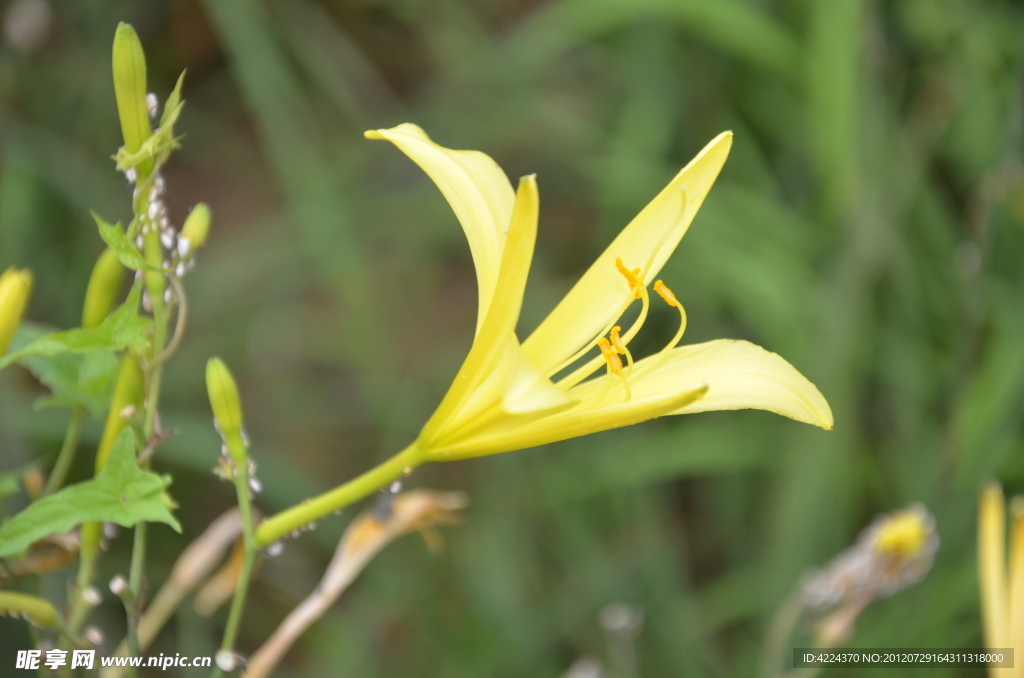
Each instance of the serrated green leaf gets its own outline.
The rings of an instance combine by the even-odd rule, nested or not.
[[[34,405],[35,410],[50,407],[66,407],[78,404],[84,407],[96,418],[102,418],[107,409],[120,361],[113,351],[96,351],[84,354],[63,353],[51,356],[31,356],[21,360],[20,364],[34,374],[38,380],[49,388],[52,394],[38,398]],[[22,322],[13,340],[12,349],[17,350],[50,333],[45,326],[29,322]]]
[[[146,262],[138,248],[134,244],[119,223],[111,225],[94,212],[91,213],[97,225],[100,236],[103,240],[116,254],[123,265],[133,270],[159,270]]]
[[[138,307],[142,291],[142,285],[137,283],[132,289],[123,305],[112,313],[97,326],[89,329],[76,329],[52,333],[41,337],[18,350],[10,353],[0,359],[0,370],[11,363],[33,356],[52,356],[64,353],[83,354],[98,351],[119,351],[128,347],[145,348],[148,344],[148,336],[153,320],[138,316]]]
[[[162,496],[171,479],[141,469],[136,465],[134,440],[131,430],[126,429],[119,436],[112,449],[108,463],[94,479],[70,486],[54,494],[37,501],[0,527],[0,558],[20,552],[36,541],[50,534],[65,532],[84,522],[113,522],[127,528],[141,521],[166,523],[180,533],[180,525],[164,505]]]

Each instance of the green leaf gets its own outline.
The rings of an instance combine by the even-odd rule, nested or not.
[[[82,522],[112,522],[128,528],[141,521],[166,523],[180,533],[180,525],[163,504],[164,489],[170,484],[170,476],[160,476],[138,468],[135,458],[133,433],[127,428],[119,436],[112,449],[108,463],[94,479],[71,486],[35,502],[0,527],[0,558],[20,552],[36,541],[50,534],[67,532]]]
[[[153,320],[138,316],[138,307],[142,291],[142,285],[137,283],[132,289],[123,305],[112,313],[97,326],[89,329],[76,329],[53,333],[41,337],[18,350],[10,353],[0,359],[0,370],[11,363],[33,356],[52,356],[64,353],[82,354],[98,351],[119,351],[128,347],[145,348],[148,344],[148,336]]]
[[[171,114],[177,110],[181,101],[181,92],[186,71],[182,71],[173,90],[164,104],[163,112],[160,121],[160,128],[165,127],[171,118]]]
[[[139,250],[134,244],[119,223],[111,225],[94,212],[91,213],[98,227],[100,236],[103,240],[117,255],[122,264],[133,270],[159,270],[147,263]]]
[[[22,359],[19,363],[35,375],[37,379],[51,390],[52,395],[39,397],[34,404],[35,409],[50,407],[68,407],[76,404],[85,407],[97,419],[101,419],[107,410],[120,362],[114,351],[103,350],[84,354],[63,353],[51,356],[32,356]],[[12,343],[12,349],[17,350],[49,333],[47,327],[34,323],[22,322]]]
[[[21,489],[20,479],[22,471],[20,468],[15,471],[0,474],[0,499],[4,499],[8,496],[19,493]]]
[[[126,146],[122,146],[113,157],[116,162],[116,170],[121,171],[138,166],[152,159],[156,161],[157,165],[162,164],[170,152],[180,146],[180,137],[174,137],[174,126],[184,106],[184,102],[179,102],[173,109],[169,109],[165,112],[163,124],[147,139],[135,153],[129,152]]]

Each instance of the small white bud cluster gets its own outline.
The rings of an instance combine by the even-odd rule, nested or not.
[[[158,167],[148,182],[147,207],[145,213],[140,215],[140,233],[136,238],[136,246],[142,251],[146,234],[154,232],[158,233],[163,253],[162,264],[165,269],[172,270],[179,279],[194,267],[194,249],[188,238],[181,235],[181,231],[171,223],[167,206],[164,199],[166,186],[164,178]],[[127,168],[124,172],[128,184],[133,187],[133,203],[137,204],[142,196],[143,186],[138,186],[138,171],[134,168]],[[153,122],[157,121],[159,109],[159,98],[153,93],[149,93],[146,99],[149,115]],[[171,290],[165,291],[165,302],[170,303],[173,299]],[[151,300],[143,299],[147,310],[151,310]]]
[[[222,438],[221,456],[218,460],[218,466],[213,469],[213,473],[222,480],[233,481],[237,472],[227,441],[215,417],[212,424]],[[250,499],[263,491],[263,485],[256,475],[258,467],[251,455],[247,454],[247,478],[250,495]],[[251,447],[250,439],[245,429],[243,428],[239,431],[241,439],[247,450]]]

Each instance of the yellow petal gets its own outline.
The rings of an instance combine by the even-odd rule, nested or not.
[[[828,403],[813,384],[781,357],[749,342],[732,340],[716,340],[706,343],[679,347],[672,350],[656,365],[657,355],[637,362],[629,379],[634,398],[665,396],[691,388],[697,384],[707,384],[708,392],[702,399],[672,412],[678,414],[720,410],[762,409],[830,430],[834,420]],[[569,390],[573,397],[584,400],[601,386],[593,382],[588,382]]]
[[[509,227],[515,196],[512,186],[504,172],[489,156],[477,151],[458,151],[445,148],[431,141],[424,131],[416,125],[406,123],[390,129],[365,131],[366,138],[389,140],[421,167],[435,183],[448,201],[460,222],[468,239],[476,270],[479,296],[477,331],[482,327],[497,283],[506,231]]]
[[[534,367],[516,342],[509,353],[510,369],[506,377],[504,391],[502,398],[502,409],[507,413],[515,415],[540,412],[570,405],[574,402],[561,390],[554,385],[549,378]]]
[[[423,430],[422,440],[429,442],[456,423],[452,419],[463,419],[460,412],[469,398],[489,404],[500,399],[505,378],[487,379],[501,363],[511,341],[519,352],[519,343],[513,334],[520,311],[536,237],[539,198],[535,176],[521,178],[515,202],[494,295],[484,322],[480,327],[472,347],[443,401]]]
[[[515,418],[507,419],[501,427],[483,429],[475,436],[463,438],[450,445],[431,450],[427,456],[433,461],[445,461],[487,455],[533,447],[593,433],[631,425],[666,415],[700,399],[707,391],[706,386],[699,386],[688,391],[665,396],[616,402],[609,398],[605,400],[608,404],[597,407],[587,407],[585,403],[564,412],[545,417],[527,425],[522,425]]]
[[[1005,545],[1005,502],[1002,489],[994,480],[983,487],[979,501],[978,520],[978,545],[979,579],[983,626],[986,648],[1008,648],[1008,623]]]
[[[1009,565],[1009,635],[1006,639],[1008,647],[1024,648],[1024,497],[1017,496],[1011,501],[1010,508],[1012,522]],[[1017,662],[1016,675],[1023,674],[1021,663]]]
[[[526,354],[541,371],[550,372],[596,336],[612,319],[629,292],[627,281],[616,270],[615,259],[620,256],[627,268],[646,268],[645,281],[651,283],[685,233],[724,164],[732,142],[732,132],[724,132],[708,144],[630,223],[595,262],[560,303],[523,344]]]

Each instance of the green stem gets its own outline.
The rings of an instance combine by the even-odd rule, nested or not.
[[[75,405],[72,409],[71,418],[68,425],[63,443],[54,467],[43,490],[42,496],[46,496],[58,490],[62,486],[76,454],[79,440],[81,425],[85,409],[80,405]]]
[[[128,617],[128,623],[126,636],[130,656],[136,656],[139,650],[137,628],[139,618],[141,614],[141,599],[144,564],[145,560],[147,537],[147,523],[142,521],[136,524],[128,582],[130,595],[127,597],[126,610]]]
[[[238,432],[228,436],[227,441],[228,448],[235,465],[234,481],[242,524],[243,540],[245,552],[242,570],[236,588],[229,614],[220,650],[228,652],[233,651],[253,569],[258,553],[254,535],[251,507],[249,496],[249,487],[247,450],[244,442]],[[219,667],[215,667],[212,676],[216,678],[224,674]]]
[[[264,548],[299,528],[314,522],[367,496],[405,475],[408,471],[421,465],[426,459],[417,440],[395,456],[345,484],[276,514],[261,523],[255,534],[256,548]]]
[[[146,554],[146,524],[143,520],[136,525],[129,575],[129,595],[125,603],[127,622],[126,640],[129,656],[139,656],[138,625],[142,610],[142,585]],[[154,331],[150,359],[160,356],[164,349],[167,327],[166,309],[163,297],[166,281],[164,274],[148,270],[144,275],[154,319]],[[144,438],[148,442],[155,430],[162,378],[163,362],[154,365],[147,376],[143,430]],[[145,234],[144,253],[147,262],[156,267],[162,266],[162,249],[157,231],[152,229]],[[127,676],[135,676],[135,668],[129,668]],[[142,467],[148,467],[147,459]]]

